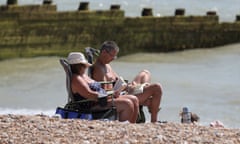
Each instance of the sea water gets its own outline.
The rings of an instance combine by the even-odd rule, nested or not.
[[[125,79],[132,80],[135,75],[142,69],[147,69],[152,72],[152,83],[159,82],[163,88],[163,95],[160,107],[161,107],[158,119],[170,122],[180,122],[181,119],[179,114],[183,107],[188,107],[190,111],[197,114],[200,118],[200,124],[207,125],[212,121],[219,120],[224,123],[226,127],[236,128],[240,128],[240,115],[239,117],[240,107],[240,44],[235,44],[221,47],[208,49],[199,49],[170,53],[139,53],[132,55],[121,57],[112,63],[113,68]],[[65,84],[65,73],[59,62],[59,57],[39,57],[33,58],[15,59],[0,61],[0,114],[41,114],[54,115],[55,111],[58,106],[65,106],[67,99],[67,94]],[[144,110],[149,122],[149,114],[145,108]]]
[[[240,13],[240,7],[239,0],[198,0],[200,1],[194,0],[83,0],[90,2],[89,6],[90,10],[108,10],[112,4],[118,4],[122,7],[120,8],[125,11],[125,15],[132,17],[141,16],[141,12],[143,8],[148,7],[153,9],[154,16],[173,16],[175,12],[175,9],[180,8],[185,8],[185,15],[206,15],[206,11],[216,11],[220,17],[220,21],[230,21],[232,22],[236,20],[236,15]],[[76,11],[78,8],[81,0],[53,0],[53,3],[57,5],[57,11]],[[43,0],[18,0],[18,5],[23,5],[42,4]],[[5,5],[7,0],[0,0],[0,5]]]

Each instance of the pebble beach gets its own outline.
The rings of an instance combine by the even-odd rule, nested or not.
[[[186,144],[194,143],[221,144],[236,144],[240,143],[240,129],[218,128],[196,125],[197,124],[166,123],[155,123],[133,124],[127,122],[109,121],[103,121],[97,120],[91,121],[75,119],[64,119],[57,117],[52,117],[44,115],[15,115],[10,114],[6,115],[0,115],[0,144],[24,144],[28,143],[41,144],[93,144],[106,144],[110,143],[129,144],[173,143]]]

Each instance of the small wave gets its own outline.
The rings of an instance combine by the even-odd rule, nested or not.
[[[32,115],[41,114],[45,115],[52,116],[55,114],[55,110],[51,109],[49,110],[33,109],[18,109],[4,108],[0,108],[0,115],[10,114],[21,115]]]

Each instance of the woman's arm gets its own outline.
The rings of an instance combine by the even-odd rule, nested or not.
[[[73,93],[77,93],[84,97],[88,99],[92,99],[97,100],[98,98],[98,92],[91,90],[86,80],[81,77],[82,76],[77,75],[73,75],[72,80],[72,89]]]

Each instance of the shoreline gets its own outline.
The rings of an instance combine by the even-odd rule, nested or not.
[[[87,143],[124,143],[128,144],[133,143],[240,143],[240,129],[220,128],[216,128],[192,124],[170,123],[155,123],[133,124],[115,121],[101,121],[97,120],[91,121],[72,119],[63,119],[56,117],[51,117],[44,115],[35,115],[31,116],[27,115],[17,115],[10,114],[6,115],[0,115],[0,143]]]

